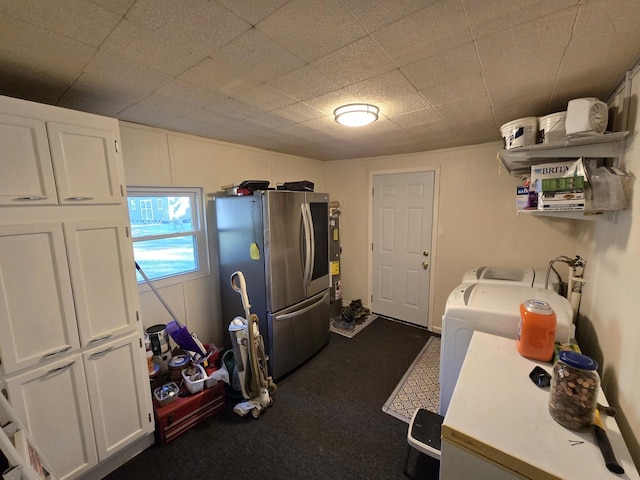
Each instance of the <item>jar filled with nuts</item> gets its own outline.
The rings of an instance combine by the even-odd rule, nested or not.
[[[553,367],[549,405],[549,410],[552,418],[562,425],[573,430],[583,430],[589,428],[593,423],[600,383],[600,379],[597,372],[598,364],[589,357],[573,351],[561,351]]]

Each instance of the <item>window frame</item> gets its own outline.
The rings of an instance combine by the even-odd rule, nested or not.
[[[127,186],[127,216],[131,229],[131,222],[129,214],[129,207],[131,198],[148,197],[191,197],[192,229],[185,233],[190,236],[194,235],[196,247],[194,252],[196,256],[197,269],[189,272],[176,274],[165,277],[150,280],[156,288],[183,283],[198,278],[210,275],[209,249],[204,201],[205,201],[203,187],[152,186],[132,186]],[[131,230],[132,252],[135,260],[135,252],[133,245],[139,241],[150,241],[163,239],[166,235],[158,235],[134,238]],[[143,278],[137,285],[140,292],[152,290]],[[176,234],[167,234],[166,238],[176,237]],[[136,211],[141,212],[141,207]]]

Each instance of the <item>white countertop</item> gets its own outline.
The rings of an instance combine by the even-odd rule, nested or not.
[[[537,364],[552,374],[552,366],[548,363],[532,361],[521,356],[516,349],[515,340],[476,331],[473,335],[451,402],[442,426],[443,439],[478,454],[529,478],[567,479],[640,479],[614,418],[601,414],[607,434],[617,459],[626,472],[620,476],[606,469],[602,455],[597,445],[593,431],[578,432],[567,429],[554,421],[548,410],[549,388],[541,389],[534,384],[529,377],[530,372]],[[599,402],[608,405],[601,389]]]

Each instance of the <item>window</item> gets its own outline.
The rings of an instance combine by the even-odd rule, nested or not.
[[[128,202],[135,260],[149,279],[167,284],[172,282],[161,279],[170,279],[182,281],[208,274],[209,268],[203,211],[202,192],[201,188],[165,187],[128,187]],[[137,270],[137,280],[139,284],[146,282]]]

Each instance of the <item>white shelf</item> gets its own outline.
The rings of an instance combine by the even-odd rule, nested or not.
[[[617,219],[617,211],[611,210],[597,210],[593,209],[577,210],[553,210],[549,211],[535,210],[517,210],[517,216],[522,215],[520,214],[544,217],[551,217],[593,221],[607,221],[616,223]]]
[[[531,165],[553,161],[562,158],[577,158],[581,157],[594,158],[618,158],[624,151],[624,141],[629,132],[625,131],[586,136],[578,136],[568,137],[561,141],[534,145],[509,149],[499,150],[498,154],[506,169],[513,175],[518,175],[530,172]]]

